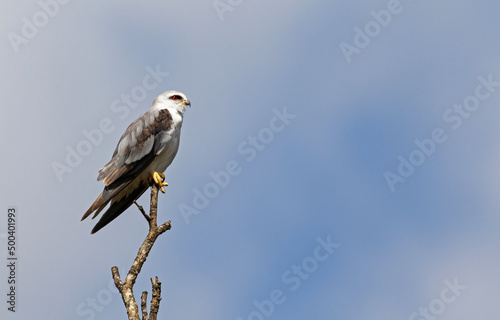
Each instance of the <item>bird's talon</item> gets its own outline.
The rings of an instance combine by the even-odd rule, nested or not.
[[[165,191],[164,186],[168,186],[168,183],[164,182],[161,182],[160,187],[161,185],[161,192],[164,193],[165,193]]]
[[[164,186],[168,186],[168,183],[164,182],[165,176],[164,174],[156,172],[154,172],[152,176],[152,179],[155,184],[159,187],[162,193],[166,193],[165,192]]]

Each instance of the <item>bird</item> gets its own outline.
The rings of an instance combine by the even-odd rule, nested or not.
[[[169,185],[164,181],[165,177],[163,173],[172,162],[176,155],[179,147],[181,130],[184,112],[192,104],[182,92],[170,90],[162,93],[153,101],[152,107],[141,116],[130,124],[121,137],[109,162],[100,169],[97,177],[97,181],[103,180],[105,187],[101,193],[82,217],[81,222],[94,212],[93,220],[110,203],[110,207],[106,210],[92,230],[91,234],[95,233],[115,219],[128,208],[153,184],[157,184],[160,190],[165,193],[164,186]]]

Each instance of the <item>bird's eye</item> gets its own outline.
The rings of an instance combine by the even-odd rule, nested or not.
[[[175,101],[176,101],[181,99],[182,98],[178,95],[175,95],[170,98]]]

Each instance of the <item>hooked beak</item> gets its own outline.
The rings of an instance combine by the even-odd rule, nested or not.
[[[188,99],[184,99],[182,103],[186,106],[189,107],[191,107],[191,104],[189,100]]]

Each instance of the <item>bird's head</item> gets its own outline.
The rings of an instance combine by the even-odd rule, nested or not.
[[[191,103],[183,93],[176,91],[171,90],[162,93],[154,100],[153,105],[162,109],[165,108],[173,109],[182,115],[186,109],[186,108],[191,106]]]

